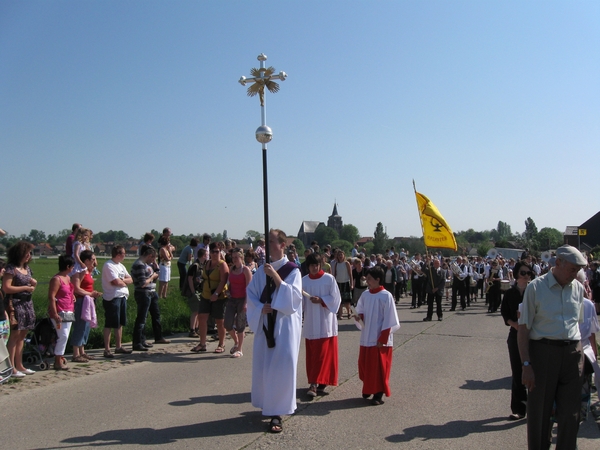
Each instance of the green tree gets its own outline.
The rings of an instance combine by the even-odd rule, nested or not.
[[[512,237],[512,233],[510,225],[502,221],[498,222],[497,230],[500,238],[508,240]]]
[[[491,243],[487,242],[481,242],[477,247],[477,251],[478,255],[484,257],[486,256],[488,252],[492,247]]]
[[[345,224],[347,225],[343,225],[340,234],[340,239],[350,242],[353,246],[360,238],[359,230],[354,225],[350,224]]]
[[[333,248],[338,248],[342,250],[343,250],[347,257],[351,256],[351,252],[353,247],[352,243],[349,242],[345,240],[339,239],[334,241],[331,244]]]
[[[297,239],[294,239],[293,243],[295,246],[299,257],[302,258],[304,254],[305,248],[305,247],[303,243],[300,239],[296,238]]]
[[[563,236],[561,232],[557,229],[548,227],[544,227],[538,232],[535,240],[537,245],[537,249],[542,251],[551,249],[555,249],[559,247],[563,244]]]
[[[374,245],[373,250],[376,254],[383,253],[389,245],[389,239],[387,234],[384,230],[384,228],[381,222],[378,222],[375,229],[373,243]]]
[[[532,218],[528,217],[526,221],[525,222],[525,239],[529,241],[534,241],[537,236],[538,232],[536,225]]]
[[[35,244],[38,244],[46,241],[46,236],[45,232],[39,230],[33,229],[32,229],[26,239]]]
[[[247,238],[252,238],[255,242],[262,237],[262,234],[259,232],[255,230],[248,230],[245,235],[244,237]]]
[[[101,242],[107,242],[122,243],[132,238],[128,234],[123,231],[119,230],[119,231],[110,230],[107,232],[99,232],[94,235],[92,242],[96,243]]]
[[[224,241],[228,239],[228,235],[227,230],[224,230],[223,233],[223,239]]]
[[[373,241],[367,241],[363,246],[365,249],[365,256],[368,257],[373,253],[374,245]]]
[[[320,224],[316,229],[314,235],[314,240],[316,240],[321,248],[328,244],[330,244],[334,241],[339,239],[338,233],[332,228],[328,227],[324,224]]]

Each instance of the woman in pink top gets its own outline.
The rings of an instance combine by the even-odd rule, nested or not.
[[[243,356],[242,348],[246,323],[246,288],[252,278],[252,274],[250,270],[244,263],[244,257],[243,252],[239,249],[235,249],[232,253],[232,267],[231,267],[228,280],[230,297],[227,302],[224,322],[224,326],[226,330],[232,337],[234,344],[230,352],[233,358],[238,358]]]
[[[74,291],[74,287],[69,276],[75,265],[74,257],[62,255],[59,258],[59,272],[50,280],[48,294],[48,313],[55,328],[57,333],[57,340],[54,351],[55,357],[54,370],[68,370],[67,364],[64,355],[68,338],[72,323],[63,321],[64,313],[74,313],[75,300]]]

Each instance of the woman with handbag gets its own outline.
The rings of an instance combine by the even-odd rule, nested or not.
[[[87,270],[71,275],[71,281],[74,287],[75,303],[74,309],[75,317],[75,321],[72,326],[71,341],[73,348],[73,356],[71,360],[78,363],[85,363],[95,358],[91,355],[86,354],[84,348],[87,343],[91,326],[90,322],[83,319],[84,305],[86,295],[95,300],[103,294],[94,289],[94,280],[91,275],[97,266],[97,262],[95,254],[89,250],[84,250],[79,257]]]
[[[23,378],[27,375],[33,375],[35,371],[25,368],[22,361],[24,341],[29,331],[35,328],[36,318],[32,300],[32,294],[38,282],[32,276],[32,272],[28,265],[31,258],[31,252],[34,246],[30,243],[25,241],[19,241],[9,248],[7,254],[7,264],[5,272],[2,278],[2,288],[5,294],[5,305],[9,316],[11,332],[7,345],[8,352],[13,371],[12,378]]]
[[[224,342],[226,335],[224,324],[224,318],[226,298],[227,283],[229,275],[229,269],[227,263],[221,257],[221,252],[216,243],[210,242],[209,251],[210,258],[207,262],[202,273],[203,283],[203,287],[200,299],[198,313],[200,343],[190,350],[193,352],[207,352],[206,342],[208,327],[208,319],[211,315],[215,320],[217,327],[219,344],[213,352],[222,354],[225,350]]]
[[[48,313],[57,334],[57,340],[54,351],[55,357],[54,370],[68,370],[67,364],[64,355],[72,323],[75,321],[74,308],[75,304],[74,287],[69,276],[75,265],[74,257],[62,255],[59,258],[59,272],[50,280],[48,294]]]

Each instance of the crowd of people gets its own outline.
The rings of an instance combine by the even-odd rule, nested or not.
[[[396,307],[406,296],[413,310],[427,304],[424,322],[433,320],[434,308],[439,322],[443,320],[442,300],[450,301],[449,311],[464,310],[484,297],[490,314],[500,309],[503,320],[510,329],[507,342],[512,375],[510,420],[528,419],[529,448],[544,448],[554,401],[561,442],[572,442],[579,416],[572,405],[580,403],[581,386],[595,371],[596,385],[600,384],[595,333],[600,331],[600,262],[590,262],[575,248],[563,245],[552,257],[540,261],[526,251],[518,261],[497,255],[488,258],[463,256],[444,258],[440,254],[412,255],[391,248],[382,254],[366,255],[355,246],[349,259],[343,250],[313,244],[305,250],[303,263],[281,229],[270,231],[268,251],[260,240],[256,248],[243,251],[233,241],[211,242],[210,235],[191,239],[178,258],[179,288],[190,306],[190,337],[199,338],[191,352],[206,352],[209,330],[216,327],[217,345],[213,353],[225,353],[225,336],[229,334],[233,343],[229,353],[232,358],[242,358],[244,339],[248,327],[255,333],[252,376],[252,403],[270,417],[269,432],[282,432],[281,416],[295,412],[297,358],[303,333],[306,345],[307,397],[321,395],[327,386],[338,385],[338,320],[354,319],[361,333],[358,367],[363,386],[363,397],[375,405],[384,404],[383,396],[390,396],[389,380],[393,345],[393,332],[400,327]],[[174,248],[170,242],[170,229],[166,228],[158,240],[159,250],[152,246],[153,236],[147,233],[129,273],[123,264],[125,249],[117,244],[100,272],[90,244],[93,232],[75,224],[66,244],[70,251],[58,258],[58,272],[50,281],[48,291],[48,315],[56,332],[54,370],[69,370],[65,355],[69,334],[73,348],[72,362],[86,362],[93,358],[84,351],[90,328],[96,326],[95,301],[101,296],[105,316],[103,357],[112,359],[115,353],[145,352],[152,347],[144,331],[148,313],[151,317],[154,343],[170,343],[163,337],[158,300],[166,297]],[[22,355],[25,336],[37,325],[31,297],[38,284],[29,267],[32,245],[20,240],[8,250],[6,267],[1,267],[3,299],[0,311],[0,334],[9,336],[6,342],[14,377],[23,378],[36,372],[23,366]],[[132,349],[123,348],[122,335],[130,284],[137,306]],[[101,273],[102,292],[94,290],[93,275]],[[110,345],[112,332],[116,338],[114,354]],[[560,360],[563,368],[557,368],[552,359]]]

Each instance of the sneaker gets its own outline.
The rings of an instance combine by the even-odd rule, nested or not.
[[[163,338],[160,339],[154,341],[154,344],[169,344],[172,342]]]
[[[198,333],[194,330],[191,330],[188,335],[188,337],[194,338],[198,338],[199,337]]]
[[[26,374],[22,372],[18,371],[14,371],[12,375],[13,378],[25,378],[26,376]]]
[[[152,348],[153,346],[153,344],[147,342],[143,342],[141,345],[148,349],[148,348]]]
[[[317,395],[317,385],[315,384],[311,384],[307,392],[307,396],[312,397],[316,397]]]
[[[26,369],[22,372],[27,375],[32,375],[36,373],[36,372],[30,369]]]
[[[148,348],[142,344],[137,344],[132,347],[132,348],[134,351],[138,351],[147,352],[148,350]]]

